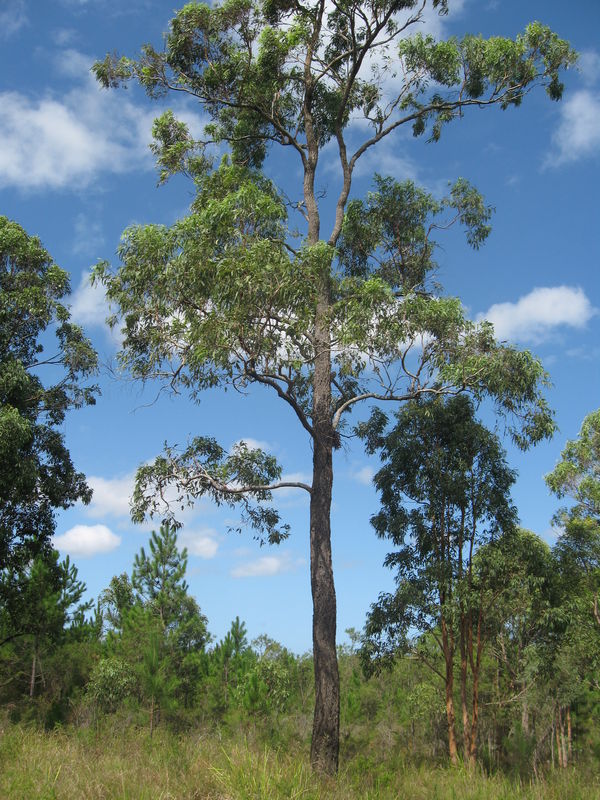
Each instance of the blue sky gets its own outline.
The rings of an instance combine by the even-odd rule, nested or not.
[[[214,435],[226,447],[241,439],[259,442],[279,457],[286,475],[310,478],[310,445],[302,430],[277,400],[260,390],[243,397],[235,392],[209,391],[196,406],[184,397],[161,397],[109,372],[117,343],[104,324],[106,305],[100,290],[88,287],[89,267],[102,257],[113,261],[121,232],[131,223],[170,222],[186,213],[192,188],[181,179],[159,188],[148,144],[153,117],[170,103],[150,104],[138,90],[102,92],[89,74],[90,63],[114,49],[134,56],[145,41],[159,46],[175,2],[151,0],[0,0],[0,212],[35,234],[72,279],[71,313],[90,335],[106,366],[101,375],[102,395],[95,407],[71,413],[64,429],[76,465],[87,474],[95,495],[90,507],[76,507],[58,517],[56,545],[74,559],[94,598],[116,573],[131,570],[134,554],[146,543],[151,526],[133,527],[128,518],[128,501],[136,466],[160,453],[164,441],[184,443],[190,434]],[[450,0],[451,15],[443,20],[429,18],[429,29],[441,36],[474,33],[514,36],[535,18],[549,25],[582,53],[579,67],[567,74],[564,101],[552,104],[542,91],[532,93],[520,109],[473,111],[447,128],[437,146],[403,133],[389,139],[362,164],[354,185],[355,196],[368,190],[373,171],[411,178],[437,194],[460,175],[474,183],[496,209],[492,235],[480,252],[469,251],[460,235],[450,234],[438,254],[439,278],[448,293],[459,296],[473,318],[484,316],[494,321],[498,335],[540,355],[554,382],[548,396],[560,429],[554,440],[524,455],[508,448],[510,464],[520,473],[513,495],[523,524],[552,542],[551,518],[559,503],[546,490],[542,476],[552,469],[567,438],[576,437],[583,417],[600,405],[600,246],[598,216],[600,173],[600,4],[595,0],[580,0],[569,8],[560,0]],[[189,549],[188,581],[216,636],[222,636],[236,614],[246,621],[251,638],[264,632],[298,652],[310,649],[311,609],[308,567],[308,504],[302,492],[287,492],[278,502],[292,529],[291,538],[278,547],[259,547],[249,534],[228,534],[226,529],[237,513],[202,503],[186,514],[181,540]],[[392,585],[392,577],[381,565],[387,546],[376,539],[368,521],[379,505],[370,480],[377,467],[354,442],[336,454],[333,518],[333,540],[340,642],[347,626],[362,627],[368,605]],[[266,167],[291,192],[299,175],[296,165],[273,156]],[[202,129],[201,109],[179,100],[172,107],[195,130]],[[324,156],[318,184],[335,198],[336,175]]]

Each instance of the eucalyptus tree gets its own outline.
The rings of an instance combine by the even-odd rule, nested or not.
[[[458,762],[454,692],[455,661],[459,656],[464,759],[471,766],[476,760],[479,711],[479,684],[484,650],[493,630],[489,622],[506,577],[503,559],[494,554],[498,548],[483,547],[514,529],[517,513],[510,500],[510,490],[516,474],[507,466],[498,438],[475,419],[473,402],[463,394],[448,399],[436,398],[407,403],[396,415],[395,425],[387,431],[387,416],[379,409],[373,410],[370,421],[359,427],[370,452],[379,452],[383,465],[373,480],[381,495],[381,509],[371,521],[379,537],[391,540],[395,549],[386,556],[385,565],[395,570],[397,588],[393,594],[382,594],[368,615],[362,657],[389,660],[408,646],[411,630],[427,636],[414,652],[444,681],[449,753],[452,763]],[[428,641],[438,647],[443,665],[429,652]]]
[[[275,488],[292,485],[310,494],[310,551],[316,696],[311,756],[314,767],[331,772],[337,768],[339,735],[339,681],[335,649],[336,609],[330,538],[330,514],[333,479],[332,459],[346,415],[358,402],[373,399],[399,402],[425,394],[468,390],[493,396],[501,407],[524,423],[513,432],[523,446],[550,433],[553,423],[539,392],[544,373],[536,358],[495,343],[491,326],[469,323],[458,300],[440,297],[431,287],[436,231],[454,221],[465,226],[469,243],[477,248],[487,236],[490,210],[469,183],[459,180],[443,202],[410,185],[382,177],[365,201],[350,201],[353,176],[361,157],[404,126],[437,142],[444,127],[472,108],[517,106],[533,87],[543,85],[553,100],[561,97],[560,72],[576,60],[570,46],[542,24],[532,23],[516,40],[470,36],[441,42],[417,32],[428,5],[443,15],[449,0],[293,1],[228,0],[219,6],[188,2],[172,19],[161,51],[146,44],[139,59],[109,55],[93,69],[105,88],[137,80],[152,98],[178,92],[197,99],[207,120],[204,141],[194,140],[186,126],[168,111],[156,120],[154,148],[164,181],[178,171],[192,176],[197,191],[189,216],[170,227],[138,226],[126,230],[120,250],[121,267],[98,266],[97,273],[124,324],[123,363],[138,379],[156,379],[195,398],[207,387],[262,385],[277,393],[304,430],[312,446],[313,474],[311,483],[282,481],[280,467],[270,455],[238,444],[229,454],[213,439],[198,436],[183,452],[172,448],[138,472],[133,514],[138,519],[161,508],[160,498],[167,484],[175,485],[180,500],[191,501],[206,493],[222,504],[239,502],[258,535],[277,542],[289,532],[274,508],[265,506]],[[315,178],[324,147],[336,154],[341,185],[331,229],[323,232],[323,204]],[[271,148],[280,148],[303,175],[289,199],[260,171]],[[209,155],[214,142],[229,155],[215,168]]]

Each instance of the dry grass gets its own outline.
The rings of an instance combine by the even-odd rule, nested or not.
[[[151,741],[145,731],[129,731],[124,734],[105,732],[60,730],[49,734],[16,726],[0,733],[0,797],[4,800],[234,800],[277,800],[283,798],[307,800],[395,800],[406,797],[412,800],[597,800],[600,795],[600,780],[571,771],[556,772],[543,782],[524,784],[499,776],[470,775],[460,770],[405,767],[390,763],[372,764],[355,760],[344,766],[338,779],[318,779],[309,771],[305,754],[278,753],[241,742],[219,742],[217,738],[196,735],[176,736],[161,730]]]

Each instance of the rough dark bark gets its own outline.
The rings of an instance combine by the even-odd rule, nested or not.
[[[311,500],[310,515],[311,584],[313,604],[313,644],[315,687],[315,708],[311,749],[311,763],[314,769],[331,774],[336,773],[338,766],[340,701],[338,668],[336,648],[336,602],[331,553],[330,514],[332,479],[331,448],[316,441],[314,449],[314,480]]]
[[[310,510],[310,565],[313,606],[313,646],[315,685],[315,709],[311,750],[311,763],[314,769],[329,774],[336,773],[338,766],[340,701],[338,668],[336,646],[336,599],[332,563],[330,518],[333,478],[332,456],[334,435],[331,419],[331,371],[329,333],[326,317],[328,307],[327,282],[324,278],[322,298],[317,308],[315,330],[316,353],[313,383],[313,479]]]

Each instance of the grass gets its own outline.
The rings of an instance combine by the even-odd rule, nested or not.
[[[413,800],[596,800],[600,795],[600,778],[576,770],[556,771],[540,782],[524,783],[501,776],[471,775],[459,769],[403,767],[400,763],[375,763],[357,758],[344,765],[337,779],[318,778],[311,773],[305,753],[276,752],[242,740],[231,741],[195,734],[177,736],[160,729],[151,740],[145,731],[131,730],[122,733],[64,729],[47,733],[14,725],[0,732],[0,797],[4,800],[270,800],[397,800],[404,797]]]

